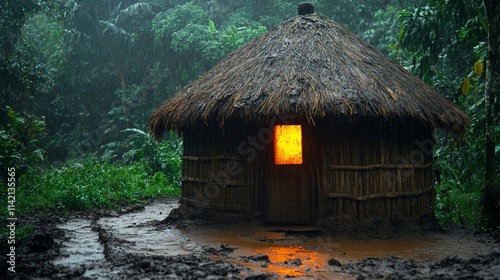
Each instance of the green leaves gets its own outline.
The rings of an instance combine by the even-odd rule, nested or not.
[[[120,12],[119,16],[122,17],[131,17],[143,14],[149,14],[153,12],[153,8],[151,4],[146,2],[139,2],[134,4],[133,4],[122,10]]]
[[[12,108],[7,106],[6,109],[10,122],[5,129],[0,127],[0,162],[2,177],[6,174],[5,169],[12,167],[16,168],[17,174],[20,175],[29,169],[44,161],[45,151],[42,146],[42,140],[45,135],[45,124],[44,120],[29,114],[18,115]]]
[[[435,153],[436,159],[434,168],[440,172],[441,176],[441,184],[436,187],[436,216],[443,227],[461,227],[466,226],[472,228],[478,227],[481,215],[480,206],[480,199],[482,191],[484,163],[483,164],[484,152],[484,139],[478,135],[468,132],[465,139],[448,139],[442,135],[438,135],[437,139],[439,143],[436,147]],[[443,144],[446,140],[450,142]]]
[[[425,6],[416,9],[413,13],[403,9],[397,17],[401,24],[398,36],[400,46],[411,54],[413,63],[414,72],[427,83],[432,84],[432,77],[436,74],[433,67],[437,62],[441,54],[447,43],[444,37],[447,33],[444,18],[442,17],[443,11],[433,6]]]
[[[209,29],[206,25],[201,25],[189,23],[180,30],[174,32],[171,36],[171,46],[174,51],[181,53],[199,53],[203,54],[205,48],[210,45],[212,36]]]
[[[208,33],[211,32],[206,28],[206,23],[208,19],[208,13],[198,6],[190,2],[185,4],[177,6],[164,12],[158,13],[153,20],[152,24],[152,28],[154,35],[156,45],[159,46],[164,45],[164,42],[172,42],[172,37],[175,32],[188,33],[187,26],[192,30],[201,27]]]
[[[162,172],[150,174],[147,167],[142,164],[123,165],[90,161],[77,164],[73,164],[58,168],[32,170],[20,178],[17,185],[17,196],[22,198],[16,201],[16,210],[23,213],[52,211],[57,212],[66,212],[102,208],[115,209],[124,204],[134,204],[139,203],[146,198],[175,196],[179,194],[179,189],[170,183],[166,175]]]
[[[222,55],[226,55],[242,46],[253,39],[258,37],[266,33],[267,29],[263,26],[259,26],[255,28],[249,27],[243,27],[229,26],[222,34],[217,44],[219,48]]]
[[[251,40],[267,32],[266,28],[259,25],[255,27],[251,26],[242,26],[230,25],[222,29],[217,29],[214,21],[208,18],[208,13],[198,6],[190,2],[183,5],[179,5],[162,13],[157,14],[153,22],[153,29],[155,40],[157,46],[165,45],[180,54],[205,60],[208,64],[219,60],[231,52],[235,50]],[[248,19],[241,19],[240,22],[248,23]],[[236,21],[233,17],[232,22]]]
[[[209,20],[209,24],[210,32],[213,36],[214,35],[218,34],[218,32],[216,28],[215,29],[215,25],[214,23],[210,18]]]
[[[182,144],[181,139],[176,136],[174,132],[170,132],[166,141],[158,142],[150,134],[142,130],[134,128],[128,128],[121,132],[129,134],[128,138],[124,141],[113,142],[105,145],[101,148],[101,159],[106,160],[113,160],[128,165],[132,165],[136,163],[140,163],[147,167],[149,173],[152,175],[159,172],[164,173],[168,184],[175,186],[180,186],[179,179],[181,175],[181,166]]]
[[[404,10],[399,13],[398,20],[401,24],[398,36],[398,43],[400,47],[410,59],[404,63],[412,72],[429,84],[434,85],[443,82],[439,80],[454,78],[445,76],[446,72],[455,71],[460,72],[469,60],[464,50],[468,51],[487,37],[484,26],[484,11],[480,8],[482,1],[478,0],[467,1],[463,0],[455,1],[433,1],[412,11]],[[476,59],[482,59],[483,55],[477,54]]]
[[[441,225],[446,228],[455,227],[460,226],[478,227],[481,220],[481,213],[479,204],[481,196],[481,192],[478,190],[471,192],[465,192],[462,190],[456,188],[451,181],[447,184],[443,184],[437,188],[436,208],[437,218]]]
[[[432,1],[413,11],[403,10],[399,15],[401,26],[399,34],[399,46],[404,54],[410,58],[402,63],[409,69],[458,105],[468,116],[471,121],[471,126],[464,140],[451,139],[448,135],[438,134],[436,138],[438,145],[436,145],[437,166],[441,173],[441,184],[438,188],[436,214],[443,226],[459,226],[478,227],[478,223],[481,219],[480,199],[484,192],[485,156],[486,143],[485,138],[486,116],[485,107],[486,100],[483,93],[485,89],[485,78],[483,69],[487,51],[487,27],[483,0],[457,0],[455,1]],[[494,131],[495,137],[500,137],[499,129]],[[500,155],[496,154],[496,160],[500,159]],[[496,174],[500,168],[496,167]]]

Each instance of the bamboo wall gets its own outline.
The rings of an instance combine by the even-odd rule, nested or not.
[[[223,128],[214,125],[209,128],[205,124],[194,125],[191,129],[183,131],[184,150],[182,159],[181,196],[181,205],[189,208],[197,214],[207,211],[214,210],[223,212],[246,211],[261,208],[260,201],[256,200],[255,196],[262,196],[259,192],[261,185],[258,178],[262,178],[263,170],[257,165],[250,164],[248,158],[251,154],[247,149],[249,148],[248,139],[252,134],[251,126],[233,125],[228,124]],[[256,157],[253,161],[258,160],[259,156],[255,153]],[[238,147],[244,152],[238,152]]]
[[[424,214],[433,212],[435,196],[432,166],[432,151],[433,143],[431,130],[417,122],[410,120],[400,120],[391,122],[383,120],[365,119],[354,125],[337,120],[332,120],[321,123],[322,144],[320,148],[324,156],[322,187],[325,195],[325,201],[320,201],[323,213],[330,216],[344,218],[405,218],[418,217]]]
[[[430,129],[412,120],[388,121],[384,119],[364,119],[354,123],[332,118],[316,121],[315,126],[303,124],[304,162],[302,166],[274,166],[273,161],[272,140],[261,142],[262,131],[270,132],[269,124],[251,125],[228,121],[224,128],[199,124],[183,131],[184,148],[181,205],[199,212],[214,210],[218,212],[244,212],[250,215],[261,214],[263,221],[293,223],[294,218],[299,222],[316,222],[327,216],[348,219],[374,218],[387,219],[397,217],[402,219],[416,217],[433,212],[435,194],[432,167],[432,134]],[[251,144],[251,139],[256,140],[256,145]],[[296,198],[308,200],[303,203]]]

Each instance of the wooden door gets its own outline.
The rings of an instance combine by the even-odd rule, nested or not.
[[[264,179],[266,183],[264,187],[265,199],[265,208],[264,219],[266,223],[306,224],[311,222],[312,210],[312,202],[314,183],[314,176],[312,171],[311,146],[311,138],[307,137],[308,133],[302,127],[303,149],[303,160],[302,164],[290,164],[280,165],[274,164],[274,156],[270,154],[270,164],[265,172],[268,178]]]
[[[311,187],[306,180],[302,165],[290,165],[288,166],[275,166],[272,171],[272,177],[270,185],[267,186],[267,201],[266,222],[271,223],[304,224],[311,222]]]

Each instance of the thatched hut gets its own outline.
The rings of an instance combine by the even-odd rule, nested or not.
[[[395,217],[409,219],[432,213],[435,199],[433,168],[433,131],[438,128],[462,134],[468,125],[468,118],[449,101],[407,71],[341,25],[321,15],[299,11],[299,15],[283,23],[229,55],[199,79],[189,85],[161,105],[150,118],[151,130],[159,140],[165,131],[174,130],[182,134],[184,143],[181,204],[180,211],[186,213],[237,213],[254,217],[261,217],[262,221],[272,223],[313,223],[328,217],[347,219],[378,218],[383,219]],[[288,130],[291,134],[279,135]]]

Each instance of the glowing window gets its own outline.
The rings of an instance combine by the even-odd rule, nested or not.
[[[279,165],[290,164],[302,164],[302,134],[300,125],[275,125],[274,130],[274,150],[275,164]]]

